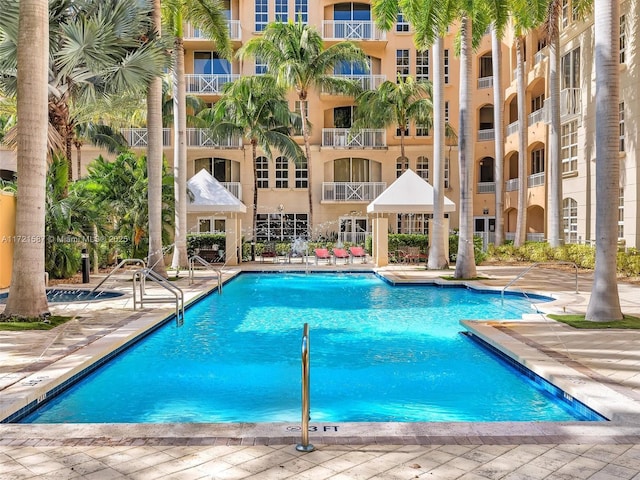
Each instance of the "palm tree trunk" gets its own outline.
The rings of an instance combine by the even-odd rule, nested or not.
[[[433,148],[433,155],[434,159],[433,168],[434,208],[432,228],[429,233],[430,241],[428,268],[434,270],[444,269],[448,267],[448,259],[445,253],[445,242],[447,238],[444,222],[444,165],[445,143],[444,97],[443,38],[439,36],[435,41],[432,49],[433,65],[433,123],[434,127]]]
[[[163,256],[162,246],[162,169],[163,165],[162,114],[162,81],[161,77],[156,77],[150,83],[147,94],[147,166],[148,188],[148,225],[149,245],[148,262],[152,269],[157,273],[166,278],[167,274]],[[158,37],[161,33],[161,0],[154,0],[152,16]]]
[[[585,319],[593,321],[609,321],[622,319],[616,275],[617,241],[617,209],[619,193],[620,167],[618,155],[619,117],[619,3],[606,0],[595,0],[595,24],[596,120],[596,259],[593,285]]]
[[[187,218],[187,186],[186,181],[187,159],[186,136],[186,94],[184,62],[184,46],[182,37],[176,37],[174,48],[175,59],[174,76],[174,138],[175,142],[174,149],[174,177],[175,199],[175,222],[174,251],[172,261],[172,267],[176,269],[187,266],[188,261],[187,252]]]
[[[255,244],[257,240],[257,218],[258,196],[258,186],[257,157],[257,144],[255,140],[251,140],[252,154],[253,177],[254,181],[253,204],[252,232],[252,250],[251,248],[252,261],[255,261]]]
[[[518,207],[514,245],[517,247],[524,245],[526,239],[527,199],[527,171],[528,131],[525,98],[524,64],[522,39],[519,37],[515,39],[516,47],[516,59],[517,65],[516,72],[517,94],[517,105],[519,125],[518,132],[519,145],[518,160],[518,181],[519,185],[518,196]]]
[[[502,65],[501,42],[494,25],[492,27],[492,55],[494,107],[495,156],[494,169],[495,195],[495,230],[494,245],[498,246],[504,244],[504,220],[503,216],[504,206],[504,136],[503,117],[504,93],[502,89],[502,73],[501,71]]]
[[[302,126],[301,124],[305,150],[305,154],[307,162],[308,195],[309,213],[308,224],[309,240],[314,239],[313,230],[313,198],[312,191],[313,193],[312,175],[311,154],[309,132],[307,126],[307,114],[305,102],[307,97],[305,91],[299,95],[301,119],[302,119]]]
[[[48,102],[47,93],[49,56],[48,46],[49,34],[48,0],[21,0],[19,10],[19,28],[17,70],[20,80],[17,87],[17,109],[20,120],[17,126],[17,145],[18,195],[16,211],[16,233],[14,247],[11,283],[4,316],[39,317],[48,314],[45,279],[45,194],[47,163]]]
[[[476,276],[476,271],[473,238],[473,164],[474,152],[472,138],[471,90],[472,60],[472,24],[470,16],[464,15],[460,21],[460,76],[459,99],[460,104],[459,123],[460,132],[459,137],[460,206],[460,217],[459,240],[454,278],[472,278]]]
[[[550,93],[549,104],[549,113],[548,151],[549,186],[548,197],[548,242],[551,247],[560,247],[564,242],[564,236],[561,229],[562,221],[562,178],[561,141],[560,130],[561,126],[560,107],[560,56],[559,23],[559,11],[560,5],[556,1],[555,10],[555,18],[550,21],[552,30],[549,43],[549,89]]]

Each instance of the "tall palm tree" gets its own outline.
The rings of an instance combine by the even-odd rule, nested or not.
[[[292,116],[285,98],[285,90],[277,85],[275,78],[269,75],[244,77],[225,86],[223,96],[216,104],[213,110],[213,132],[217,137],[226,138],[231,135],[240,134],[250,143],[254,182],[253,201],[252,233],[254,241],[257,230],[258,184],[257,166],[258,148],[271,160],[273,148],[292,161],[298,161],[304,157],[302,150],[289,134],[292,128]]]
[[[495,229],[494,244],[497,246],[504,244],[504,219],[503,215],[504,207],[504,184],[503,180],[504,176],[504,117],[503,111],[504,99],[504,93],[502,87],[502,57],[501,40],[504,33],[498,24],[494,21],[491,28],[492,52],[494,120],[494,130],[495,134],[494,143],[495,160],[494,165],[495,197]]]
[[[162,239],[162,178],[163,156],[162,77],[157,75],[149,84],[147,92],[147,143],[148,211],[148,221],[149,245],[148,262],[152,269],[161,276],[166,277],[166,269],[164,261]],[[161,0],[153,0],[152,19],[153,29],[156,36],[161,36]]]
[[[16,238],[25,240],[14,243],[12,278],[7,302],[4,312],[4,317],[40,317],[49,314],[45,283],[45,260],[43,243],[45,231],[45,194],[47,151],[47,93],[49,46],[49,13],[47,0],[21,0],[19,7],[15,4],[2,5],[2,16],[19,13],[19,22],[17,40],[17,70],[20,80],[17,84],[17,110],[21,120],[18,124],[17,164],[19,193],[16,210]]]
[[[312,89],[335,93],[345,93],[354,95],[358,92],[356,85],[349,80],[331,75],[335,67],[346,62],[355,62],[366,66],[366,58],[360,48],[351,42],[340,42],[325,48],[321,35],[315,28],[298,20],[296,23],[290,22],[286,23],[276,22],[269,24],[261,36],[250,40],[238,52],[240,58],[253,57],[262,59],[266,64],[269,72],[275,76],[278,84],[295,92],[300,103],[301,128],[303,137],[308,171],[308,196],[309,212],[308,225],[309,235],[313,237],[313,193],[312,170],[308,117],[306,102]]]
[[[609,321],[622,319],[616,276],[617,242],[617,202],[619,195],[620,167],[618,155],[619,119],[619,2],[613,1],[595,0],[595,26],[596,116],[596,258],[593,285],[585,319],[595,321]]]
[[[186,92],[184,58],[184,23],[189,22],[203,31],[208,38],[212,40],[219,55],[226,58],[231,58],[231,48],[227,23],[222,4],[219,0],[164,0],[162,7],[163,19],[174,39],[173,53],[174,57],[173,73],[174,103],[174,140],[175,222],[174,249],[172,261],[172,267],[176,269],[187,265],[187,189],[186,104]]]
[[[405,78],[399,76],[397,82],[385,81],[375,90],[368,90],[363,92],[356,97],[357,107],[352,129],[365,128],[385,128],[394,125],[400,133],[400,145],[401,157],[405,159],[405,130],[409,122],[413,121],[428,128],[432,126],[431,82],[417,82],[410,76]]]

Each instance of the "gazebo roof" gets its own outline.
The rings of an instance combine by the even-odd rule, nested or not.
[[[245,213],[247,209],[245,205],[203,168],[187,182],[187,186],[193,195],[187,206],[187,211],[191,213],[199,212],[203,213],[226,212],[234,212]]]
[[[425,180],[409,168],[403,174],[366,207],[368,213],[433,213],[434,193],[433,187]],[[455,204],[445,196],[444,199],[444,212],[452,212],[456,210]]]

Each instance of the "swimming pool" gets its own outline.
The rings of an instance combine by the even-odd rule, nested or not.
[[[212,294],[188,309],[183,327],[170,322],[43,406],[23,421],[41,423],[80,422],[114,423],[177,422],[298,422],[300,417],[300,356],[302,325],[306,322],[310,328],[311,388],[311,420],[340,422],[493,421],[562,421],[592,419],[556,400],[552,395],[461,333],[460,319],[517,318],[531,311],[529,299],[508,295],[502,307],[500,295],[470,291],[466,289],[423,286],[391,286],[372,274],[243,274],[225,286],[222,295]]]

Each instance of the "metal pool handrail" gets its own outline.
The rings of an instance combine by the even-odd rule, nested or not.
[[[555,262],[537,262],[527,268],[513,279],[505,285],[501,291],[501,301],[504,302],[504,292],[513,284],[534,268],[540,265],[548,264],[549,265],[560,265],[564,264],[567,265],[571,265],[575,267],[575,293],[579,293],[578,286],[578,267],[576,263],[573,262],[557,261]]]
[[[97,290],[114,274],[121,268],[126,265],[141,265],[143,269],[147,266],[144,260],[135,258],[127,258],[129,259],[124,259],[119,262],[106,277],[99,282],[90,292],[92,295]]]
[[[198,255],[195,255],[189,258],[189,275],[190,283],[193,283],[194,271],[194,264],[196,261],[202,265],[206,268],[212,271],[217,274],[218,279],[218,283],[217,288],[219,294],[223,293],[222,292],[222,273],[220,269],[214,268],[212,264]]]
[[[143,268],[133,273],[133,288],[134,310],[139,302],[141,308],[144,308],[144,295],[146,279],[150,279],[160,286],[171,293],[175,297],[176,311],[176,322],[181,325],[184,318],[184,292],[178,287],[149,268]],[[145,302],[164,302],[167,297],[150,297]],[[138,302],[136,297],[137,279],[139,278],[140,282],[140,298]]]
[[[302,347],[302,413],[301,436],[301,442],[296,446],[296,450],[302,452],[311,452],[316,448],[311,444],[309,444],[309,426],[310,412],[309,389],[309,370],[310,366],[309,359],[309,330],[308,323],[305,323],[303,328]]]

